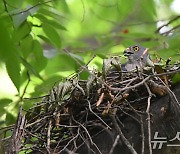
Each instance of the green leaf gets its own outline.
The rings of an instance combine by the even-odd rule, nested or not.
[[[49,19],[45,17],[45,16],[40,14],[36,14],[35,17],[42,21],[43,23],[47,23],[58,29],[63,30],[68,30],[58,22],[57,22],[54,20]]]
[[[41,42],[39,42],[36,40],[34,40],[33,43],[33,47],[32,51],[37,61],[41,60],[42,57],[43,59],[43,49],[40,43]]]
[[[82,58],[80,55],[79,55],[71,53],[68,54],[73,58],[78,60],[82,62],[84,62],[83,56]]]
[[[129,14],[131,14],[129,13],[133,10],[134,4],[134,0],[118,0],[118,8],[119,14],[120,14],[122,19],[123,19]]]
[[[49,20],[49,24],[54,25],[52,26],[58,29],[67,31],[67,29],[62,25],[57,22],[53,21],[54,20]]]
[[[36,69],[31,66],[32,65],[28,63],[25,59],[21,57],[21,61],[22,63],[27,69],[29,71],[37,77],[42,80],[43,80],[43,79],[37,71]]]
[[[63,0],[59,1],[54,1],[53,5],[54,3],[54,7],[58,7],[59,10],[64,10],[62,11],[66,13],[66,14],[70,12],[69,7],[68,9],[68,5],[66,1],[67,0]]]
[[[0,99],[0,109],[10,104],[12,101],[11,99],[3,98],[5,99]]]
[[[3,108],[9,105],[12,101],[11,99],[3,98],[5,99],[0,99],[0,117],[7,112],[6,111],[6,110]]]
[[[26,59],[28,57],[32,50],[32,44],[33,46],[32,42],[33,44],[33,39],[31,35],[29,35],[21,41],[21,50],[24,58]]]
[[[88,71],[84,71],[80,73],[80,79],[85,80],[87,80],[89,76],[89,72]]]
[[[38,11],[39,7],[39,6],[32,7],[32,5],[29,5],[28,7],[23,10],[27,10],[25,11],[23,13],[21,9],[18,9],[14,11],[13,11],[12,15],[13,13],[12,17],[14,24],[14,25],[16,28],[20,26],[23,22],[27,20],[27,18],[29,15],[33,15],[34,13]]]
[[[78,63],[70,56],[66,54],[59,54],[59,56],[55,56],[52,60],[49,60],[47,65],[45,69],[45,73],[48,75],[58,73],[58,72],[61,73],[65,74],[65,72],[70,71],[68,72],[72,71],[72,72],[76,70],[80,67]],[[82,63],[81,61],[78,62]],[[84,65],[84,64],[85,63],[81,64]]]
[[[42,35],[36,35],[43,40],[43,41],[47,43],[51,43],[49,39],[46,37]]]
[[[43,24],[43,30],[51,42],[59,49],[61,48],[61,41],[60,37],[57,32],[51,25],[44,23]]]
[[[43,69],[45,68],[43,67],[45,67],[47,63],[47,59],[43,56],[43,49],[40,43],[41,42],[39,42],[36,40],[34,40],[33,45],[32,53],[33,53],[35,58],[34,61],[31,62],[32,66],[39,72]]]
[[[12,39],[13,37],[13,41],[19,43],[19,41],[27,36],[28,36],[29,32],[30,34],[31,29],[31,25],[27,22],[24,23],[18,28],[14,31],[13,35]]]
[[[14,117],[11,113],[7,113],[6,116],[6,124],[9,125],[14,124],[16,120],[15,115]]]
[[[10,54],[6,62],[6,68],[9,76],[17,89],[19,92],[20,82],[20,63],[17,57],[17,55],[16,55],[12,53],[11,52],[11,56]]]
[[[0,23],[0,30],[1,28],[0,35],[0,57],[1,55],[5,63],[8,74],[11,79],[13,83],[19,92],[20,80],[20,63],[18,59],[18,53],[13,46],[13,43],[11,39],[7,29],[4,26],[4,24],[1,20]]]
[[[60,19],[64,18],[60,12],[53,9],[46,9],[42,7],[41,7],[39,11],[38,12],[49,17],[50,17],[59,21]]]
[[[139,1],[140,3],[140,7],[144,9],[141,10],[141,14],[143,18],[143,19],[147,21],[148,20],[149,21],[153,20],[156,16],[156,12],[155,1],[151,0],[142,0],[144,1]]]
[[[11,54],[12,50],[12,42],[10,38],[10,35],[7,28],[5,26],[5,21],[0,19],[0,59],[2,60],[6,60],[9,55]]]

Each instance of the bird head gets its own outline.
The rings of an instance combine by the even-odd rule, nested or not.
[[[124,50],[124,56],[127,56],[130,61],[137,61],[141,59],[142,60],[147,58],[148,54],[148,48],[145,48],[141,46],[137,45],[132,45],[134,46],[131,46]]]

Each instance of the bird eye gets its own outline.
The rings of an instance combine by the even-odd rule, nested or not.
[[[139,51],[139,47],[138,46],[134,46],[133,49],[135,52]]]

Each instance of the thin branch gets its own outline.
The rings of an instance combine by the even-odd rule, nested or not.
[[[163,33],[160,34],[164,35],[167,35],[173,31],[174,30],[180,28],[180,25],[178,25],[169,30]]]
[[[146,82],[144,83],[145,85],[149,95],[148,99],[148,103],[146,111],[148,118],[147,116],[148,128],[148,136],[149,150],[149,154],[152,154],[151,137],[151,122],[150,111],[150,107],[151,101],[150,103],[152,95],[152,94],[149,87]]]
[[[19,98],[15,104],[16,107],[22,100],[23,102],[23,98],[25,94],[29,84],[31,80],[30,77],[29,72],[28,71],[27,74],[28,80],[26,85],[25,86],[21,96]]]
[[[6,0],[3,0],[4,7],[6,12],[8,13],[7,3]]]
[[[115,148],[118,143],[120,137],[121,136],[117,135],[115,140],[114,141],[114,142],[109,153],[109,154],[113,154],[113,152]]]
[[[173,22],[179,19],[180,17],[180,15],[176,16],[167,23],[159,27],[155,32],[158,33],[160,30],[161,29],[166,26],[167,26]]]
[[[50,120],[49,122],[47,134],[47,149],[49,153],[50,149],[50,141],[51,131],[51,126],[52,128],[51,124],[52,126],[52,121]]]
[[[79,134],[75,134],[77,135],[73,137],[66,145],[67,146],[64,146],[62,150],[59,151],[59,153],[63,152],[69,145],[71,142],[79,136]]]
[[[25,13],[26,12],[27,12],[32,9],[38,6],[43,5],[47,3],[53,2],[55,0],[48,0],[50,1],[40,2],[33,6],[29,8],[19,12],[10,14],[12,16]]]
[[[144,154],[145,148],[144,144],[145,146],[145,140],[144,129],[142,116],[140,114],[140,118],[141,132],[141,136],[142,140],[141,147],[142,145],[141,154]]]
[[[87,129],[84,125],[77,121],[73,118],[74,121],[82,127],[85,131],[92,145],[94,145],[100,154],[102,154],[102,153],[98,147],[93,141],[92,138]]]
[[[115,90],[124,91],[129,89],[133,89],[138,87],[142,85],[148,80],[152,77],[159,76],[167,75],[174,74],[180,72],[180,70],[176,70],[174,71],[163,73],[150,75],[145,78],[140,82],[132,86],[121,88],[116,88],[110,87],[108,86],[110,90]]]
[[[104,122],[101,117],[100,117],[92,110],[91,105],[89,100],[87,100],[89,107],[90,112],[94,114],[108,129],[111,129],[111,127]]]
[[[81,1],[83,8],[83,16],[81,22],[81,23],[84,22],[85,18],[85,12],[86,14],[85,9],[85,5],[83,0],[81,0]]]
[[[112,115],[111,118],[113,122],[114,126],[116,130],[120,136],[124,143],[130,151],[132,154],[137,154],[136,150],[132,147],[130,143],[126,138],[122,132],[116,120],[115,115]]]

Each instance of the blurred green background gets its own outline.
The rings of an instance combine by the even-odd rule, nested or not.
[[[24,109],[30,108],[37,100],[23,98],[34,98],[45,95],[55,83],[61,80],[65,80],[70,74],[77,72],[84,65],[95,55],[97,55],[88,67],[101,70],[102,62],[103,58],[113,55],[122,55],[123,50],[129,46],[135,44],[139,44],[150,49],[150,53],[153,58],[157,57],[165,60],[172,56],[171,64],[180,59],[180,4],[178,0],[86,0],[23,0],[2,0],[0,4],[0,127],[6,126],[14,123],[20,106],[22,105]],[[89,73],[85,72],[81,74],[81,79],[87,79]],[[123,61],[126,59],[122,56]]]

